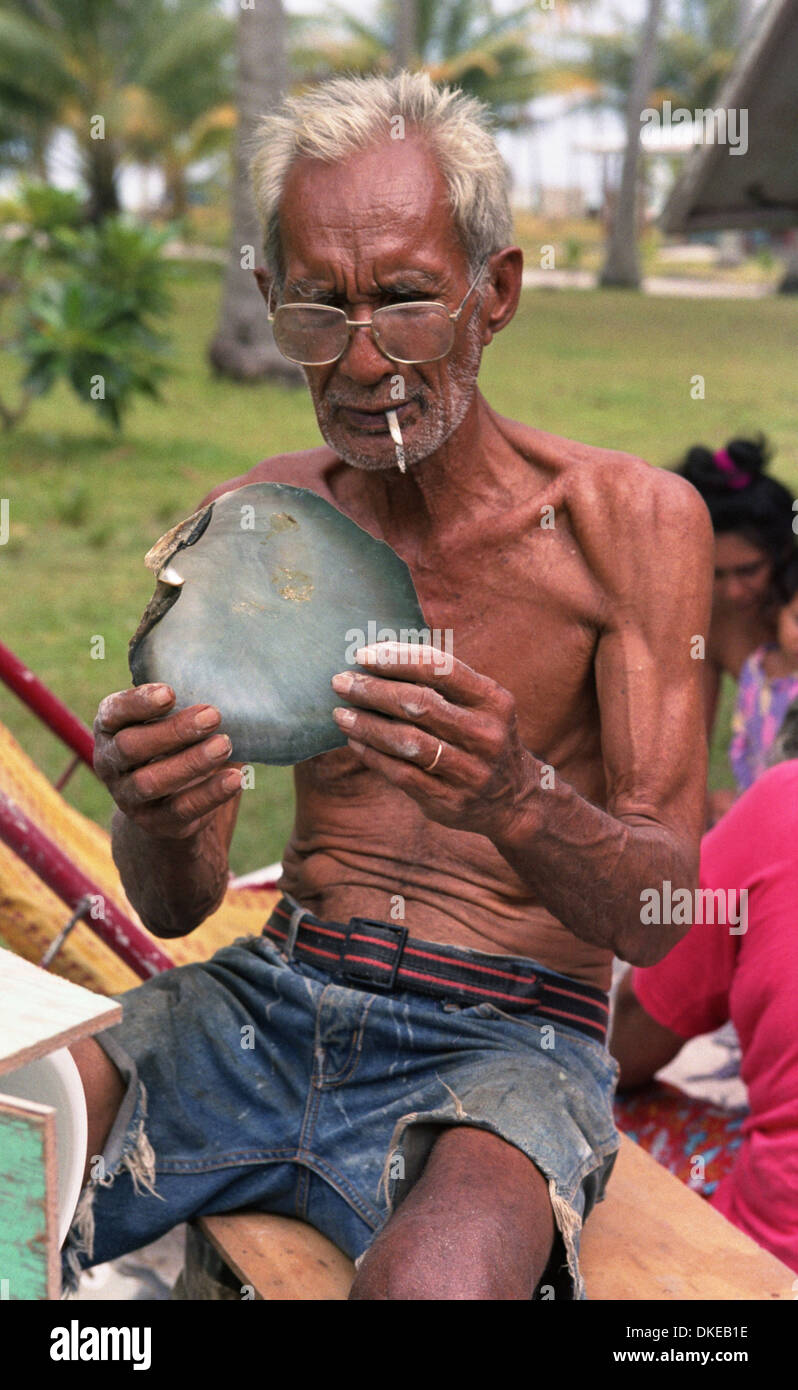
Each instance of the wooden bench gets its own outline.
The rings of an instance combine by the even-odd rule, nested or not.
[[[582,1239],[581,1261],[588,1297],[594,1300],[793,1300],[796,1273],[747,1237],[628,1138],[622,1136],[620,1152],[604,1200],[589,1217]],[[203,1217],[197,1226],[235,1275],[259,1299],[282,1301],[345,1301],[355,1272],[352,1262],[327,1238],[300,1220],[254,1211]]]

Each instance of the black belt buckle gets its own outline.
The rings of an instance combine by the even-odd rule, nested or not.
[[[397,974],[402,958],[405,945],[408,938],[408,927],[400,923],[388,923],[381,920],[361,917],[351,917],[348,926],[348,933],[344,951],[348,950],[352,931],[361,928],[376,928],[398,938],[397,949],[387,978],[381,971],[376,975],[379,965],[375,961],[376,969],[374,975],[343,965],[341,973],[345,979],[363,985],[368,985],[370,989],[376,992],[391,992],[394,988]]]
[[[519,997],[517,1002],[521,1010],[533,1009],[545,999],[547,991],[545,981],[538,973],[524,979],[525,994]]]

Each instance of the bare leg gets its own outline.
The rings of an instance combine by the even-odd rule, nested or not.
[[[371,1246],[361,1264],[350,1293],[351,1299],[396,1300],[521,1300],[530,1299],[548,1263],[554,1236],[554,1220],[545,1178],[522,1152],[489,1132],[465,1126],[446,1128],[435,1144],[421,1177]]]
[[[88,1116],[88,1129],[87,1152],[83,1179],[84,1185],[88,1180],[92,1156],[101,1154],[125,1093],[125,1084],[118,1070],[94,1038],[85,1038],[72,1045],[69,1050],[78,1068],[85,1093]]]

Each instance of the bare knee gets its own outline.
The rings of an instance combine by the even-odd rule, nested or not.
[[[457,1230],[431,1226],[422,1218],[403,1222],[401,1227],[377,1239],[364,1258],[349,1294],[351,1300],[450,1301],[528,1300],[532,1297],[536,1281],[527,1254],[508,1250],[505,1225],[480,1218],[473,1219]]]
[[[530,1300],[547,1263],[554,1237],[554,1220],[545,1179],[525,1155],[493,1134],[461,1125],[444,1131],[436,1142],[421,1177],[366,1253],[350,1293],[351,1299],[412,1300]]]
[[[93,1038],[85,1038],[73,1044],[69,1049],[80,1075],[86,1100],[88,1123],[87,1150],[83,1182],[88,1181],[92,1158],[102,1153],[105,1143],[125,1094],[126,1086],[120,1073],[109,1057]]]

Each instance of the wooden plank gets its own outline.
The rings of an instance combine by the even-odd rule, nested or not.
[[[55,1149],[55,1111],[50,1107],[0,1094],[0,1297],[12,1300],[52,1300],[60,1298],[60,1264],[57,1246],[57,1175]]]
[[[795,1272],[752,1240],[624,1135],[609,1185],[606,1199],[593,1210],[585,1226],[581,1244],[581,1261],[588,1297],[594,1300],[793,1300]]]
[[[2,1003],[0,1034],[0,1075],[17,1068],[28,1062],[117,1023],[123,1017],[120,1005],[44,970],[14,953],[0,949],[0,999]]]
[[[793,1300],[795,1272],[757,1245],[624,1135],[605,1199],[592,1213],[582,1235],[581,1262],[588,1298],[596,1301],[747,1300]],[[253,1287],[256,1297],[269,1300],[345,1301],[354,1275],[354,1264],[324,1236],[299,1220],[258,1212],[242,1212],[201,1218],[198,1225],[242,1283]]]
[[[354,1276],[354,1265],[328,1238],[300,1220],[277,1215],[243,1211],[235,1213],[202,1217],[197,1224],[241,1282],[242,1286],[252,1286],[256,1298],[273,1301],[345,1301]]]

